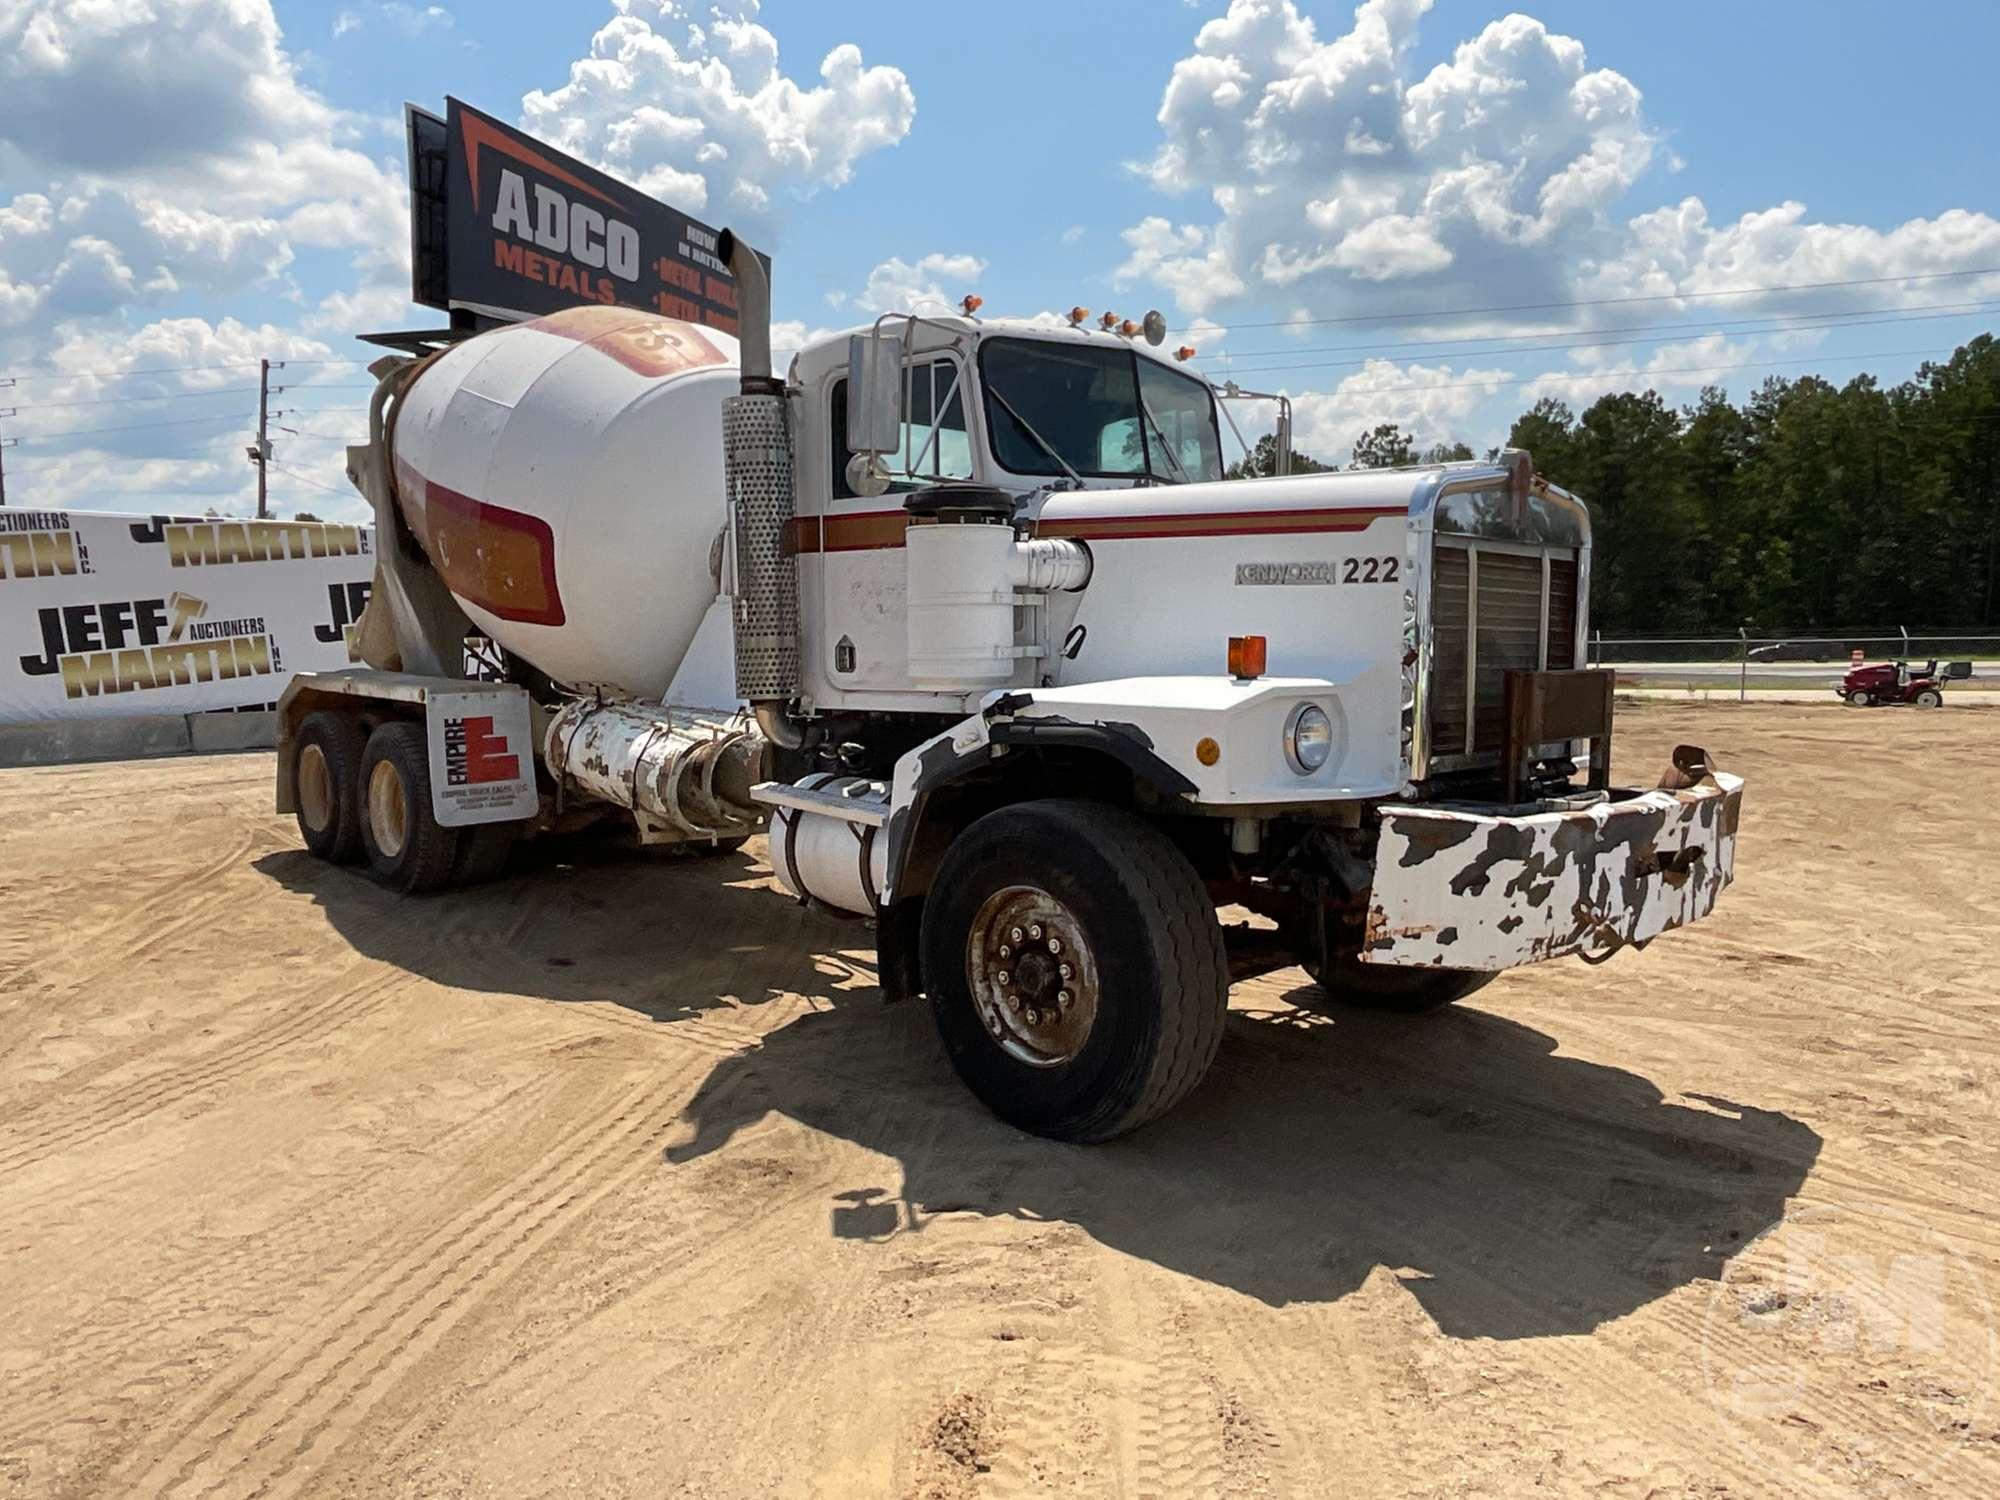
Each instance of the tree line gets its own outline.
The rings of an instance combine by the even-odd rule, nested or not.
[[[2000,343],[1983,334],[1941,362],[1926,362],[1910,380],[1886,388],[1867,374],[1838,387],[1820,377],[1769,378],[1739,406],[1713,386],[1690,405],[1672,407],[1655,392],[1606,394],[1579,413],[1547,397],[1513,422],[1507,444],[1529,450],[1541,474],[1587,501],[1594,521],[1592,622],[1608,634],[1839,633],[1898,625],[1944,630],[2000,629]],[[1392,423],[1357,439],[1351,468],[1473,457],[1463,444],[1418,447]],[[1273,471],[1275,446],[1267,436],[1230,474],[1243,478]],[[1296,472],[1336,467],[1295,453]]]

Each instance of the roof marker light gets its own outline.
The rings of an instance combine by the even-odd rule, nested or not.
[[[960,305],[966,317],[972,317],[983,305],[983,298],[976,295],[968,294],[961,301]]]
[[[1142,325],[1129,319],[1121,322],[1117,330],[1120,335],[1129,339],[1137,336],[1142,330]]]
[[[1118,315],[1114,312],[1106,311],[1099,320],[1099,327],[1105,331],[1112,331],[1118,324]]]
[[[1198,351],[1192,346],[1184,345],[1174,350],[1175,358],[1181,362],[1185,362],[1195,357]]]
[[[1078,326],[1091,317],[1091,310],[1078,305],[1072,308],[1069,313],[1069,322],[1072,327]]]

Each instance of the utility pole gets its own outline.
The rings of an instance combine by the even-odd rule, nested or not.
[[[257,444],[253,458],[257,471],[257,518],[268,519],[267,492],[267,472],[271,449],[267,432],[270,361],[264,358],[260,363],[260,387]]]
[[[6,501],[4,466],[4,454],[6,449],[16,445],[18,439],[10,437],[0,437],[0,507],[5,507]],[[0,419],[17,415],[17,409],[13,408],[0,409]],[[10,380],[7,384],[13,384]]]

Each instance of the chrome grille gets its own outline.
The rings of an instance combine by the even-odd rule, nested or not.
[[[1445,770],[1498,756],[1504,739],[1504,675],[1508,670],[1565,669],[1575,665],[1574,639],[1577,615],[1578,567],[1573,550],[1439,536],[1434,552],[1431,585],[1431,674],[1427,698],[1431,765]]]

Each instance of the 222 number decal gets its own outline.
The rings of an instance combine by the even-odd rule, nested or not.
[[[1345,559],[1340,580],[1344,583],[1391,583],[1399,580],[1399,559],[1392,556]]]

